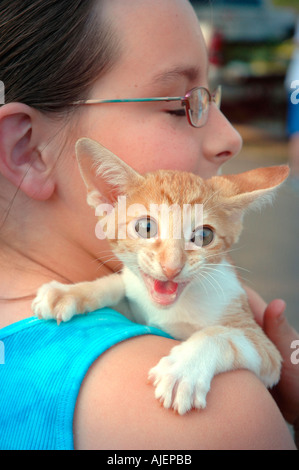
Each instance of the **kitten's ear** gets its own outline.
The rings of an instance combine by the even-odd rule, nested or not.
[[[118,196],[125,195],[127,188],[135,185],[139,182],[143,181],[143,177],[110,151],[106,148],[97,142],[88,138],[80,138],[76,144],[76,155],[80,172],[87,189],[87,200],[88,204],[95,208],[101,203],[106,202],[113,204],[117,201]]]
[[[224,175],[219,177],[230,183],[228,190],[228,201],[231,206],[236,209],[245,209],[248,207],[259,207],[265,203],[271,202],[276,190],[287,178],[290,171],[288,165],[280,165],[282,166],[277,166],[255,169],[241,174],[231,175]]]

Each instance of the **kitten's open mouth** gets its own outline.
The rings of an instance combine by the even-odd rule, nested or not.
[[[157,303],[162,306],[169,306],[173,304],[179,297],[187,284],[187,282],[175,282],[170,280],[164,281],[152,278],[152,277],[142,272],[142,276],[149,293],[154,303]]]

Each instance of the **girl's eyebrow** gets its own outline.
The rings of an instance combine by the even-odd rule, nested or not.
[[[176,80],[182,78],[187,78],[190,82],[198,80],[202,73],[203,72],[200,67],[188,66],[178,66],[171,69],[161,72],[153,77],[150,84],[157,84]]]

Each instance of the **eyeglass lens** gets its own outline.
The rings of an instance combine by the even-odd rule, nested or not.
[[[208,109],[209,105],[209,96],[204,90],[200,89],[196,89],[191,92],[189,98],[189,103],[190,107],[189,112],[189,116],[192,123],[194,127],[199,127],[203,126],[206,122]]]
[[[210,96],[208,92],[203,88],[198,88],[191,91],[188,98],[189,105],[188,108],[188,112],[190,120],[193,126],[197,127],[201,127],[205,125],[207,120],[210,102]],[[218,107],[220,107],[221,95],[220,87],[218,88],[212,98],[212,101],[215,102]]]

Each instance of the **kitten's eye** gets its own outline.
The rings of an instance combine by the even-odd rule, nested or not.
[[[138,235],[142,238],[147,239],[152,238],[156,236],[158,232],[158,228],[157,224],[155,220],[149,217],[143,217],[145,218],[141,218],[136,222],[135,226],[135,230]]]
[[[195,230],[190,240],[193,243],[200,247],[209,245],[213,240],[214,236],[214,232],[213,231],[210,227],[204,226],[205,227],[200,227]]]

